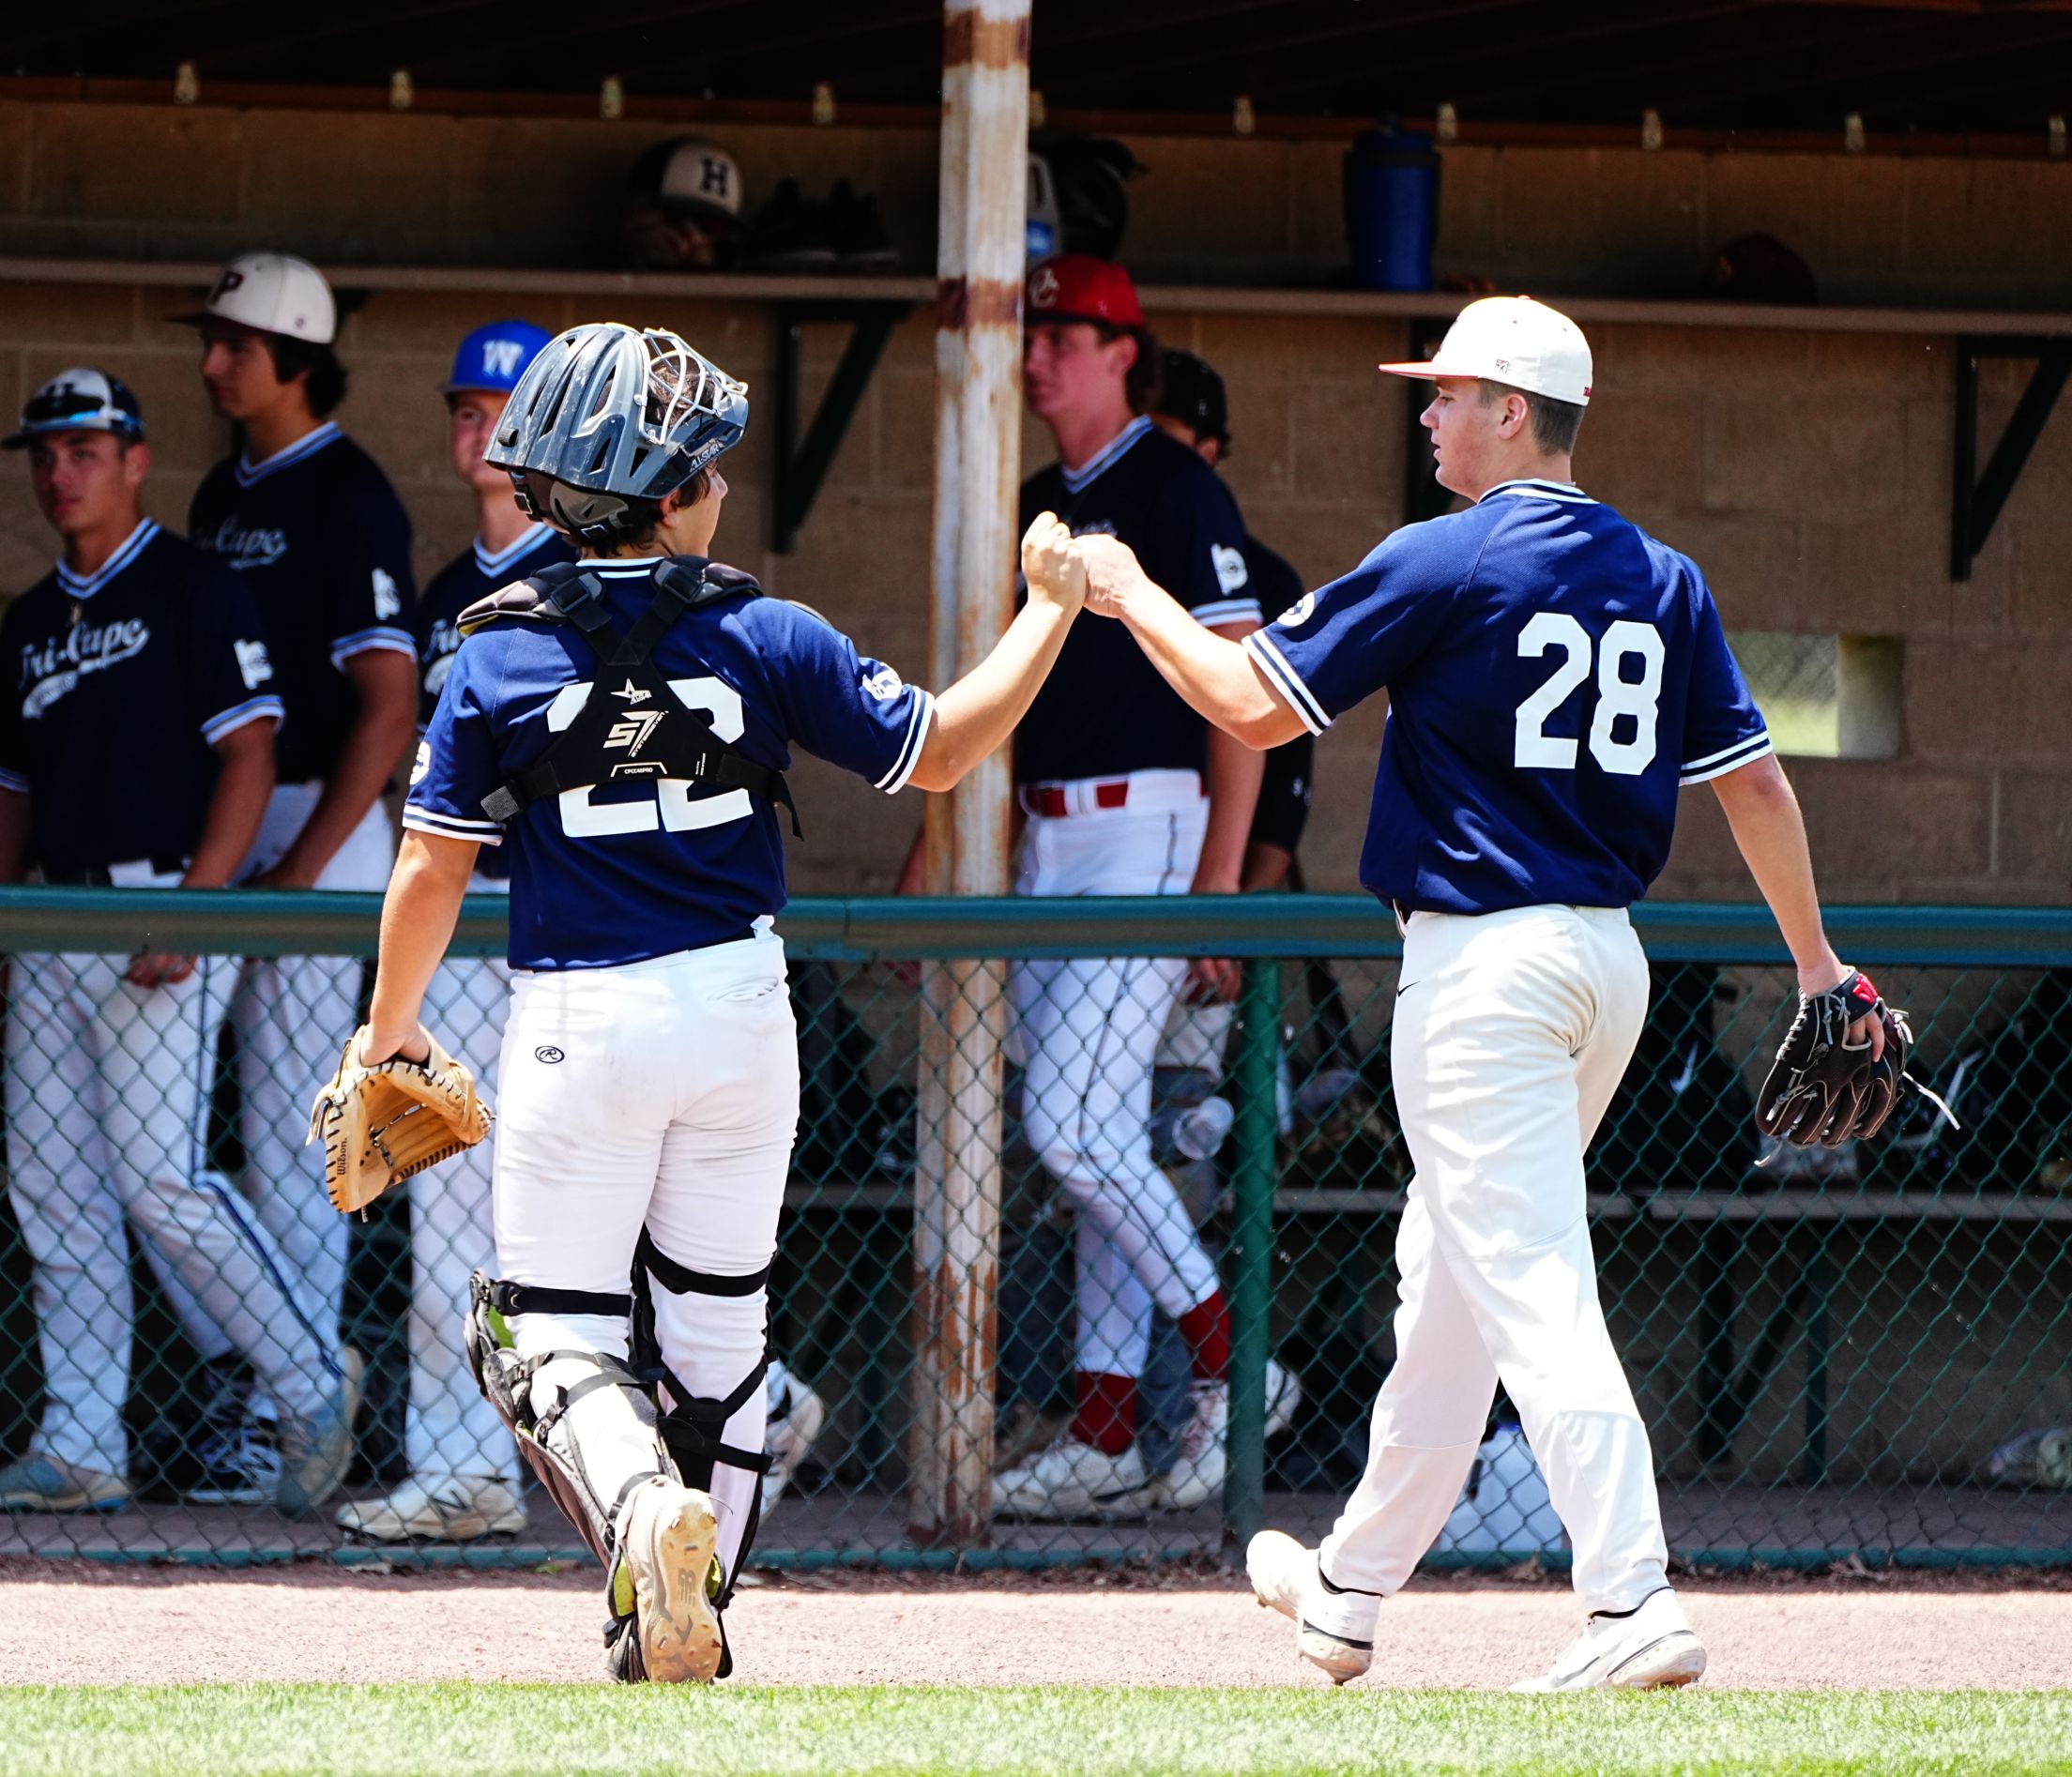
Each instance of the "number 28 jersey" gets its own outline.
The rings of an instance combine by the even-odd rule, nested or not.
[[[506,829],[483,814],[482,799],[541,756],[590,696],[621,694],[575,626],[503,616],[462,640],[414,764],[403,825],[427,833],[493,844],[508,841],[510,865],[510,960],[514,967],[547,970],[620,965],[736,939],[785,904],[783,847],[775,808],[743,789],[702,791],[683,781],[639,776],[574,789],[530,803]],[[708,714],[714,733],[766,767],[786,769],[794,744],[892,793],[909,779],[925,738],[934,701],[815,615],[779,599],[742,595],[682,614],[657,642],[651,660],[682,705]],[[613,625],[627,634],[653,600],[655,559],[595,561]],[[628,702],[630,743],[650,715]]]
[[[1244,642],[1256,663],[1314,734],[1383,686],[1391,698],[1360,875],[1365,888],[1407,909],[1473,915],[1544,904],[1618,907],[1640,898],[1668,859],[1680,785],[1704,782],[1770,752],[1771,737],[1727,644],[1711,594],[1697,566],[1570,484],[1521,479],[1495,487],[1471,509],[1398,529],[1350,573],[1307,597]]]

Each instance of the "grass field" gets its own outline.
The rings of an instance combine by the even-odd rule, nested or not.
[[[0,1773],[252,1777],[307,1773],[480,1773],[484,1777],[574,1777],[578,1773],[1096,1773],[1578,1772],[1775,1773],[2023,1772],[2072,1769],[2072,1693],[1689,1693],[1539,1699],[1465,1692],[866,1688],[669,1690],[428,1684],[410,1686],[207,1686],[0,1689]]]

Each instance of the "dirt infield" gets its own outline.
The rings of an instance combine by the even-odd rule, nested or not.
[[[0,1566],[0,1683],[480,1679],[596,1680],[602,1612],[595,1575],[423,1575],[366,1573],[312,1565],[233,1575],[20,1561]],[[784,1683],[1268,1685],[1323,1682],[1293,1661],[1287,1625],[1259,1610],[1241,1585],[1196,1574],[1092,1580],[1080,1574],[1045,1581],[920,1581],[835,1574],[745,1587],[729,1619],[744,1681]],[[1708,1684],[1752,1689],[2025,1688],[2072,1685],[2072,1587],[1897,1576],[1860,1581],[1691,1582],[1683,1592],[1714,1657]],[[1572,1598],[1558,1585],[1443,1579],[1415,1586],[1383,1610],[1372,1683],[1395,1686],[1501,1687],[1546,1662],[1576,1625]]]

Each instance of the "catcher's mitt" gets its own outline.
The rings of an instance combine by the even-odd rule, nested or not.
[[[494,1118],[490,1107],[480,1099],[472,1073],[427,1033],[429,1058],[422,1064],[393,1057],[370,1067],[360,1061],[363,1026],[346,1043],[337,1074],[315,1097],[306,1145],[321,1139],[325,1147],[327,1192],[333,1206],[345,1214],[363,1208],[394,1184],[482,1141]]]
[[[1873,1135],[1885,1124],[1904,1094],[1922,1089],[1905,1070],[1914,1040],[1904,1011],[1886,1005],[1866,975],[1853,970],[1840,984],[1816,996],[1800,995],[1798,1010],[1757,1097],[1756,1122],[1762,1133],[1800,1147],[1835,1146]],[[1850,1045],[1845,1037],[1851,1023],[1866,1016],[1878,1017],[1884,1028],[1884,1052],[1873,1062],[1871,1042]]]

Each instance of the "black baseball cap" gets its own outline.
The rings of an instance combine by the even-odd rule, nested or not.
[[[40,387],[24,405],[17,432],[0,441],[0,448],[22,449],[38,436],[74,431],[108,431],[134,443],[145,436],[140,405],[134,393],[120,380],[91,367],[78,367],[62,372]]]
[[[1226,393],[1222,377],[1200,357],[1187,351],[1168,348],[1163,354],[1161,386],[1156,406],[1157,414],[1182,421],[1200,437],[1213,438],[1226,445],[1229,443]]]

